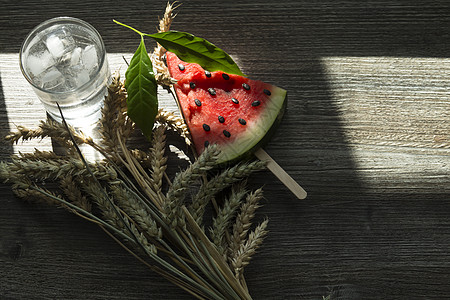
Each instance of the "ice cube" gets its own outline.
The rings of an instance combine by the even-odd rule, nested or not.
[[[72,51],[70,59],[70,66],[73,66],[78,65],[80,60],[81,54],[82,49],[79,46]]]
[[[75,47],[75,42],[70,32],[64,28],[62,28],[48,36],[45,42],[47,48],[56,60],[60,58],[66,53],[72,51]]]
[[[66,84],[69,90],[70,89],[75,89],[83,85],[89,81],[90,79],[89,71],[81,66],[79,65],[75,65],[77,66],[72,66],[63,70],[62,70],[66,80]]]
[[[31,54],[27,57],[26,66],[28,71],[34,76],[38,76],[54,64],[54,60],[52,55],[51,55],[49,51],[45,50],[45,51],[41,53],[37,53],[33,55]]]
[[[78,87],[83,85],[89,81],[90,79],[89,71],[85,69],[81,69],[77,75],[76,79],[77,85]]]
[[[42,88],[47,90],[54,91],[63,91],[64,89],[64,85],[65,81],[64,77],[60,71],[55,67],[51,67],[46,71],[42,74],[41,80],[41,84]]]
[[[94,45],[89,45],[84,48],[84,49],[81,54],[81,59],[83,63],[85,68],[90,71],[91,71],[97,67],[98,63],[98,58],[96,49]]]
[[[46,43],[47,48],[54,57],[57,58],[61,57],[63,55],[65,48],[64,50],[64,45],[62,41],[59,37],[54,34],[47,38]]]

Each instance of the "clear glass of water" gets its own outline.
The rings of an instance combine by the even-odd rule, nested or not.
[[[69,17],[59,17],[45,21],[33,29],[23,42],[20,54],[20,65],[22,72],[43,104],[49,115],[60,123],[62,119],[56,103],[60,105],[64,117],[68,123],[75,127],[81,128],[95,124],[101,116],[101,109],[111,76],[106,56],[106,51],[102,38],[94,27],[82,20]]]

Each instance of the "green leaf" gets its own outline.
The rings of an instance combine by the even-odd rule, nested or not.
[[[141,35],[141,40],[140,44],[131,60],[125,75],[125,86],[128,95],[127,100],[127,114],[136,124],[142,131],[147,138],[150,138],[156,115],[158,111],[157,85],[153,71],[152,64],[145,47],[143,35]]]
[[[227,53],[206,40],[185,32],[171,31],[163,32],[152,34],[144,34],[153,38],[167,50],[176,54],[181,60],[191,63],[197,63],[207,70],[212,71],[218,71],[218,70],[232,74],[244,76],[237,65]]]

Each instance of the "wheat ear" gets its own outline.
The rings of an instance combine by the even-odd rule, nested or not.
[[[186,195],[187,189],[198,179],[204,175],[216,165],[216,160],[219,154],[219,149],[214,145],[207,148],[198,158],[198,159],[185,170],[181,172],[177,173],[167,193],[166,201],[163,205],[163,212],[170,222],[172,227],[175,228],[178,222],[183,222],[179,225],[183,225],[184,220],[181,208]]]
[[[122,137],[126,139],[130,135],[134,128],[134,124],[126,115],[127,106],[126,101],[127,94],[118,74],[114,74],[111,84],[108,87],[108,93],[105,98],[104,105],[102,109],[102,118],[101,118],[99,131],[102,137],[102,141],[107,153],[119,153],[119,144],[116,132],[120,128],[122,132]]]
[[[186,124],[185,123],[183,119],[177,116],[172,112],[169,112],[161,108],[162,109],[159,109],[157,114],[155,118],[155,122],[161,124],[166,125],[168,129],[170,129],[178,133],[185,141],[187,145],[191,145],[192,144],[190,134]]]
[[[249,263],[252,257],[256,252],[256,251],[262,244],[263,240],[267,233],[266,229],[268,222],[267,218],[260,224],[256,227],[254,231],[250,233],[248,238],[245,243],[241,244],[236,256],[231,260],[231,264],[234,271],[235,275],[239,280],[243,280],[243,273],[244,269]]]
[[[245,202],[241,206],[240,211],[233,226],[232,233],[229,244],[229,256],[231,261],[236,258],[239,254],[239,250],[241,246],[244,242],[247,236],[248,231],[251,227],[253,218],[254,218],[256,209],[260,207],[259,202],[263,196],[263,192],[261,188],[253,192],[248,195]]]
[[[152,140],[152,146],[150,149],[150,155],[151,177],[151,181],[153,185],[156,192],[161,193],[163,179],[165,171],[167,167],[167,158],[165,155],[166,137],[165,132],[167,126],[163,125],[158,127],[153,131]]]
[[[75,205],[88,212],[92,212],[92,205],[85,195],[83,195],[80,188],[77,183],[70,174],[66,176],[62,177],[60,181],[60,185],[62,189],[68,200],[72,202]]]
[[[198,224],[201,224],[204,212],[207,205],[217,193],[248,176],[254,172],[262,170],[265,168],[265,162],[259,161],[259,160],[250,162],[238,164],[232,167],[227,169],[201,186],[197,194],[192,198],[192,202],[188,209]]]
[[[151,55],[151,59],[153,66],[156,71],[155,76],[157,83],[164,87],[168,87],[177,82],[171,77],[163,58],[166,51],[162,46],[158,43]],[[173,2],[171,5],[168,1],[163,18],[160,19],[159,24],[158,32],[166,32],[170,30],[170,27],[176,15],[173,11],[180,5],[174,6],[176,2]]]
[[[20,140],[24,141],[36,138],[43,138],[48,137],[52,138],[61,143],[61,145],[68,147],[72,147],[72,143],[66,128],[62,124],[57,122],[52,119],[48,118],[46,121],[41,120],[39,127],[35,129],[30,129],[24,126],[20,125],[16,127],[17,131],[12,132],[8,134],[4,139],[12,143],[16,143]],[[72,133],[77,144],[82,144],[87,143],[91,140],[80,132],[76,131],[73,127],[69,126],[70,130]]]
[[[231,194],[225,201],[223,205],[219,210],[216,217],[213,220],[213,224],[210,230],[210,234],[213,242],[216,246],[218,250],[221,255],[226,256],[228,248],[227,234],[230,227],[231,221],[235,216],[241,202],[246,193],[245,184],[244,180],[244,184],[240,184],[233,186]]]

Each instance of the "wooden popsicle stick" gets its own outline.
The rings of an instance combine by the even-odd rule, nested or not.
[[[268,169],[292,192],[298,199],[306,199],[307,193],[282,167],[278,165],[278,163],[270,157],[264,149],[260,148],[254,153],[259,160],[266,161]]]

